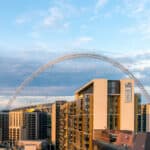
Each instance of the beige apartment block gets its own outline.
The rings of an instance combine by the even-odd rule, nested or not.
[[[15,110],[17,111],[13,111],[9,112],[9,138],[10,142],[12,145],[16,145],[16,142],[20,140],[21,140],[22,133],[23,119],[23,111],[21,110]]]
[[[94,79],[86,84],[80,88],[75,92],[75,101],[71,102],[61,101],[57,101],[51,105],[50,109],[51,119],[51,143],[53,148],[59,150],[63,149],[65,150],[69,149],[70,150],[91,150],[93,146],[93,141],[96,137],[96,133],[99,133],[99,131],[107,129],[112,130],[126,130],[135,131],[139,130],[138,124],[139,114],[139,101],[140,97],[139,95],[135,96],[134,93],[134,81],[130,79],[115,80],[99,79]],[[10,133],[10,138],[13,143],[21,139],[22,126],[23,122],[22,116],[24,111],[18,110],[10,112],[10,125],[9,129]],[[150,111],[147,106],[146,111],[148,115]],[[147,122],[147,130],[149,126],[149,122]],[[33,110],[31,109],[27,110],[28,111]],[[147,119],[149,116],[147,115]]]
[[[97,79],[93,80],[88,83],[75,92],[76,98],[76,99],[80,99],[83,95],[88,94],[92,94],[93,96],[93,125],[93,129],[106,129],[107,127],[107,92],[107,80],[105,79]]]
[[[136,118],[136,111],[135,111],[138,107],[135,100],[134,93],[134,81],[130,79],[115,80],[99,79],[94,79],[86,84],[80,88],[75,92],[75,97],[76,101],[70,104],[68,113],[69,115],[68,133],[69,137],[69,148],[78,150],[78,149],[82,150],[86,149],[88,150],[92,149],[92,143],[94,138],[95,138],[94,134],[97,131],[106,129],[115,130],[127,130],[134,131],[136,126],[135,124],[139,121],[134,122]]]
[[[134,125],[135,113],[134,106],[135,108],[134,93],[134,81],[130,79],[115,80],[100,79],[96,79],[91,81],[76,91],[75,95],[77,99],[78,99],[85,94],[89,93],[93,94],[93,128],[94,130],[99,129],[112,129],[125,130],[129,130],[134,131]]]

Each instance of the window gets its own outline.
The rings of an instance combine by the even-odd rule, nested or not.
[[[132,100],[132,83],[128,82],[130,83],[126,83],[125,86],[125,102],[131,102]]]

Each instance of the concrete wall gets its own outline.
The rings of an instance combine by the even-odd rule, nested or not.
[[[134,81],[130,79],[124,79],[122,80],[121,81],[121,91],[120,106],[120,130],[129,130],[134,131],[135,114],[134,109]],[[130,91],[131,93],[131,101],[128,100],[126,94],[127,94],[127,90],[128,91],[130,95]],[[128,89],[125,88],[127,88],[127,84],[130,84],[131,82],[131,92],[128,87]]]
[[[56,103],[52,104],[52,108],[51,121],[52,119],[51,124],[52,122],[51,127],[51,136],[52,144],[54,144],[55,146],[56,142],[56,104],[54,104]]]
[[[93,95],[94,93],[93,109],[93,129],[106,129],[107,127],[107,80],[105,79],[95,79],[94,82],[94,91]]]

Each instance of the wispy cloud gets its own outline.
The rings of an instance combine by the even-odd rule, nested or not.
[[[135,1],[131,0],[123,0],[124,8],[124,9],[129,10],[125,13],[130,16],[134,16],[135,17],[138,13],[140,15],[146,12],[147,12],[146,6],[149,2],[149,0],[133,0]]]
[[[87,44],[91,42],[92,40],[93,42],[93,38],[88,36],[84,36],[80,37],[73,42],[74,47],[75,46],[79,46]]]
[[[12,104],[11,108],[15,108],[22,107],[30,105],[30,106],[33,105],[48,103],[52,103],[56,101],[66,100],[67,101],[72,101],[74,100],[74,96],[37,96],[33,95],[35,96],[17,96],[16,101]],[[0,111],[1,109],[5,109],[5,108],[8,103],[8,102],[11,98],[11,96],[0,96]]]
[[[39,11],[35,11],[25,12],[17,16],[16,15],[15,23],[19,25],[27,24],[30,23],[37,22],[37,20],[40,20],[44,15],[45,17],[45,11],[43,10]]]
[[[46,29],[51,30],[57,29],[56,30],[59,31],[58,29],[60,29],[65,30],[69,28],[70,24],[70,19],[74,18],[76,16],[80,16],[83,11],[84,13],[83,9],[80,9],[78,8],[66,1],[53,1],[53,3],[44,10],[42,10],[31,12],[24,13],[17,17],[16,18],[15,22],[18,24],[22,24],[29,23],[32,25],[32,29],[35,30],[31,33],[33,38],[37,37],[37,34],[34,33],[38,30],[42,31]]]
[[[31,37],[37,39],[40,37],[40,33],[36,31],[32,31],[30,34]]]
[[[51,8],[50,9],[48,12],[50,13],[44,18],[43,23],[46,27],[52,27],[57,25],[63,20],[64,16],[63,12],[61,12],[59,8],[55,7],[53,7]]]
[[[148,7],[146,7],[150,5],[150,1],[148,0],[123,0],[123,2],[119,9],[118,8],[118,13],[119,13],[131,20],[130,24],[127,25],[129,26],[124,26],[121,30],[122,33],[126,34],[135,35],[137,38],[138,34],[141,41],[142,40],[149,39],[150,37],[149,35],[150,31],[150,21],[149,17],[150,15],[150,11]]]
[[[21,18],[17,18],[16,21],[17,24],[23,24],[29,21],[27,20],[29,19],[27,19],[23,17],[19,17]]]
[[[131,27],[126,27],[120,30],[122,33],[128,34],[132,35],[130,34],[140,34],[141,35],[141,39],[145,39],[143,40],[148,39],[150,38],[150,22],[148,19],[147,21],[143,20],[144,21],[141,21],[136,24],[129,26]]]
[[[95,8],[95,12],[97,13],[101,8],[107,4],[108,0],[97,0]]]

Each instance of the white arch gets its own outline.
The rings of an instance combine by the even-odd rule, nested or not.
[[[143,85],[129,70],[124,66],[118,62],[113,59],[106,56],[100,55],[102,54],[85,53],[75,53],[73,54],[65,55],[56,59],[51,61],[44,65],[39,68],[34,72],[20,84],[20,85],[16,90],[14,94],[10,100],[9,101],[7,105],[7,109],[10,109],[10,107],[12,104],[16,99],[16,97],[25,87],[26,86],[36,77],[47,69],[58,63],[63,62],[63,61],[78,58],[91,58],[99,60],[110,63],[111,64],[115,67],[119,69],[126,74],[132,79],[134,80],[137,85],[141,90],[143,94],[146,99],[146,100],[150,100],[150,96],[148,92],[146,90]]]

